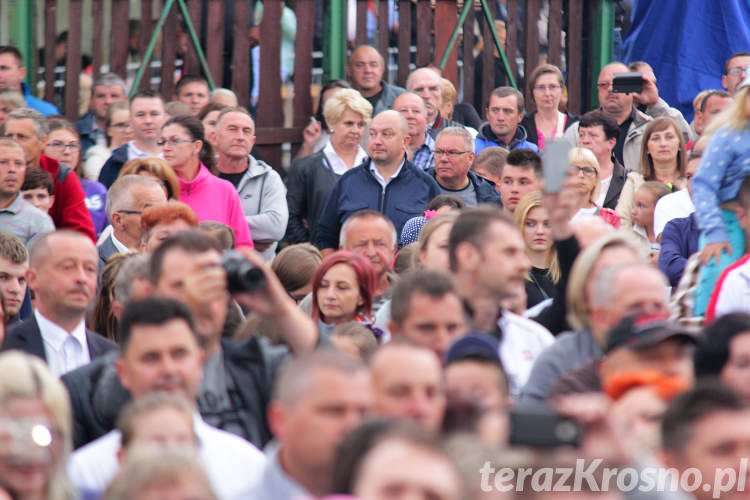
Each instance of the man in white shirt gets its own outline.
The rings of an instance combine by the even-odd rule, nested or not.
[[[337,449],[344,436],[359,425],[372,404],[372,394],[370,376],[365,366],[349,356],[333,350],[320,350],[300,356],[289,362],[279,374],[268,410],[269,423],[275,438],[266,448],[268,461],[259,484],[248,498],[259,499],[290,500],[304,498],[321,498],[330,492]]]
[[[537,323],[502,309],[501,303],[515,297],[522,291],[530,265],[519,230],[510,216],[498,208],[484,206],[464,211],[454,224],[449,237],[449,256],[450,268],[456,279],[459,292],[471,311],[473,330],[494,335],[500,339],[499,354],[508,377],[511,396],[518,396],[527,379],[535,359],[554,339],[546,329]]]
[[[41,236],[31,248],[29,268],[25,274],[29,288],[36,296],[34,314],[8,332],[3,350],[16,349],[41,357],[47,362],[52,373],[58,377],[89,362],[94,358],[114,349],[116,345],[103,337],[86,329],[84,319],[87,310],[95,298],[98,272],[98,259],[96,249],[90,239],[81,233],[65,230],[60,230]]]
[[[137,92],[130,101],[130,119],[135,139],[114,150],[101,169],[98,180],[108,188],[114,183],[123,165],[129,160],[136,158],[156,157],[161,155],[161,149],[156,143],[161,133],[161,128],[168,118],[165,109],[165,104],[162,96],[154,91],[148,89]]]
[[[172,299],[152,297],[128,305],[122,315],[119,329],[121,349],[116,365],[118,376],[122,384],[136,400],[148,394],[158,391],[180,394],[195,403],[203,373],[202,366],[204,356],[190,311],[186,305]],[[198,441],[200,458],[221,500],[248,498],[248,493],[257,483],[266,461],[264,455],[250,443],[237,436],[207,425],[195,410],[194,428]],[[81,448],[72,455],[69,467],[69,474],[73,482],[79,489],[103,491],[119,469],[117,453],[120,448],[120,431],[112,431]]]

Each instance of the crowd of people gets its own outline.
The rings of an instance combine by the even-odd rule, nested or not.
[[[692,124],[659,96],[656,77],[647,62],[610,62],[596,77],[599,107],[577,116],[564,109],[565,79],[560,68],[543,63],[526,78],[532,104],[514,87],[496,87],[483,110],[456,103],[455,87],[431,66],[411,71],[404,89],[384,81],[385,61],[375,48],[363,44],[347,57],[347,80],[327,81],[290,172],[264,162],[255,147],[255,121],[230,89],[213,90],[201,76],[182,75],[171,102],[149,89],[129,95],[121,77],[106,72],[93,80],[89,111],[73,124],[29,92],[20,51],[1,45],[0,49],[0,500],[289,499],[321,498],[481,500],[556,496],[624,498],[745,498],[750,477],[750,179],[750,52],[729,56],[720,89],[708,89],[696,96]],[[640,72],[641,92],[620,92],[613,83],[619,73]],[[585,482],[569,474],[554,482],[538,478],[583,464],[589,473]],[[657,484],[648,477],[670,471],[680,480]],[[568,157],[551,157],[565,143]]]

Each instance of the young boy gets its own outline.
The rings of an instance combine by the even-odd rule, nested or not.
[[[54,201],[54,183],[50,174],[46,171],[40,168],[33,167],[27,169],[24,182],[21,188],[22,198],[47,214]]]

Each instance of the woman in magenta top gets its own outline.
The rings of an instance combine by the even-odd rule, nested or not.
[[[210,144],[205,140],[203,126],[198,118],[191,116],[174,116],[167,121],[163,127],[161,136],[157,142],[162,148],[164,159],[176,173],[180,184],[180,192],[179,201],[186,203],[193,209],[200,221],[216,221],[226,224],[234,230],[237,246],[254,246],[238,193],[231,183],[216,176],[208,169],[213,166],[214,156]]]

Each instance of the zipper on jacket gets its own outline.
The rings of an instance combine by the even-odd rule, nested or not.
[[[386,190],[387,186],[383,186],[381,190],[380,200],[379,205],[379,210],[377,210],[381,213],[384,213],[384,206]]]

